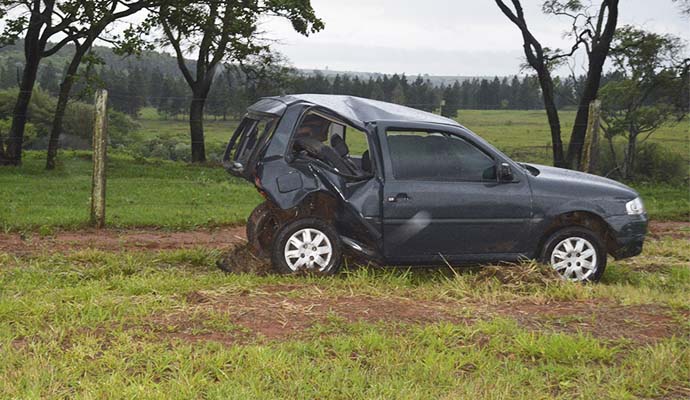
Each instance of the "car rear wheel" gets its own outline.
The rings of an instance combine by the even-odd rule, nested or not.
[[[246,227],[246,234],[249,247],[252,253],[257,257],[266,258],[270,257],[270,244],[273,238],[274,233],[278,225],[275,217],[268,202],[263,202],[253,210],[248,219]]]
[[[607,253],[602,240],[594,231],[581,227],[571,227],[560,230],[549,237],[546,242],[542,256],[542,260],[553,267],[564,280],[585,282],[590,281],[594,282],[600,279],[605,270]]]
[[[332,226],[322,220],[314,218],[305,218],[290,223],[278,230],[272,249],[272,261],[274,266],[280,273],[291,274],[303,271],[324,274],[334,274],[340,266],[342,259],[342,253],[340,241],[336,231]]]

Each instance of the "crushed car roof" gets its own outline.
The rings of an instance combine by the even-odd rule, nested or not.
[[[308,103],[326,108],[361,128],[368,122],[385,121],[400,121],[433,123],[460,126],[456,121],[435,114],[396,104],[352,96],[342,95],[307,94],[297,94],[264,98],[249,107],[248,111],[257,113],[282,115],[287,107],[296,103]]]

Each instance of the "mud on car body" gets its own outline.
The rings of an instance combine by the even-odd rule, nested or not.
[[[451,119],[398,105],[349,96],[321,95],[291,95],[263,99],[252,105],[228,143],[223,164],[230,173],[253,182],[266,199],[249,217],[247,228],[248,243],[257,255],[270,257],[275,268],[287,274],[304,269],[333,274],[339,268],[344,252],[384,265],[437,265],[441,263],[466,264],[537,259],[552,265],[566,280],[597,281],[604,272],[608,253],[619,259],[640,254],[647,228],[647,216],[639,195],[627,186],[602,177],[551,167],[515,162],[474,133]]]

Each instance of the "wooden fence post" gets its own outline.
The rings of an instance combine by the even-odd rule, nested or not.
[[[97,90],[95,98],[95,113],[93,137],[93,163],[92,186],[91,209],[91,225],[99,229],[105,227],[105,209],[106,187],[106,160],[107,138],[107,99],[108,95],[106,90]]]
[[[598,152],[598,140],[600,124],[600,114],[601,104],[600,100],[594,100],[589,104],[588,123],[586,133],[582,159],[580,165],[580,170],[590,173],[595,170]]]

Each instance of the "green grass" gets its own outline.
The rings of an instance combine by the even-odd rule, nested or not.
[[[110,155],[108,164],[106,224],[115,227],[152,226],[174,229],[243,223],[260,198],[255,189],[244,181],[230,177],[220,166],[197,166],[166,161],[143,161],[120,155]],[[27,152],[23,165],[18,168],[0,168],[0,187],[13,189],[0,191],[0,228],[8,230],[35,229],[42,226],[51,227],[74,228],[88,224],[91,178],[91,162],[89,153],[62,153],[59,167],[53,171],[44,171],[44,154],[40,152]]]
[[[456,119],[462,124],[481,136],[498,148],[518,161],[544,163],[551,164],[552,158],[551,145],[552,141],[549,127],[547,123],[545,111],[495,110],[460,110]],[[686,161],[690,162],[690,126],[686,121],[676,124],[669,124],[662,127],[650,137],[649,142],[658,143],[682,156]],[[562,139],[567,144],[569,139],[576,112],[564,110],[559,112],[562,129]]]
[[[675,186],[667,185],[660,185],[642,184],[640,185],[633,185],[635,189],[639,192],[652,219],[661,220],[671,220],[690,221],[690,186],[681,184]]]
[[[189,139],[189,127],[188,116],[184,115],[180,115],[173,117],[163,118],[152,108],[146,108],[141,111],[138,121],[141,127],[138,132],[144,139],[150,139],[161,136],[167,135],[184,139]],[[239,124],[239,121],[229,119],[224,121],[221,117],[216,118],[212,117],[207,117],[204,122],[204,131],[207,144],[215,145],[217,146],[226,144],[234,131]]]
[[[500,398],[523,399],[546,398],[682,398],[687,393],[690,370],[690,327],[684,317],[690,308],[689,246],[682,240],[664,239],[647,248],[647,257],[612,263],[601,285],[582,285],[559,282],[507,286],[472,272],[446,273],[442,270],[352,269],[332,278],[237,275],[224,275],[213,266],[221,254],[203,249],[154,253],[107,253],[94,251],[18,258],[0,253],[0,389],[1,398],[363,398]],[[349,308],[317,311],[320,304],[335,304],[355,298],[410,304],[441,304],[451,320],[383,321],[346,319]],[[606,323],[607,312],[577,320],[567,315],[535,325],[520,323],[521,313],[496,314],[497,307],[516,308],[521,304],[544,304],[554,306],[589,304],[624,307],[625,326]],[[615,338],[617,331],[638,329],[638,313],[652,306],[658,315],[677,316],[676,331],[651,342]],[[275,329],[281,331],[282,312],[288,325],[293,317],[312,316],[317,321],[272,340],[239,323],[244,313],[256,313],[274,319]],[[599,320],[607,330],[590,331],[581,323]],[[205,301],[193,301],[190,293],[203,294]],[[667,268],[651,268],[662,259]],[[235,304],[245,299],[247,306]]]

